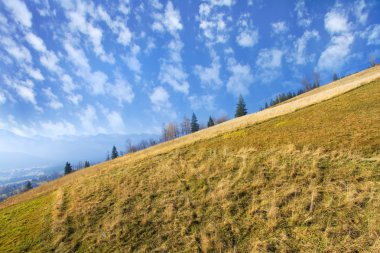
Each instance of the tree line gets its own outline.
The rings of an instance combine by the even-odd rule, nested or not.
[[[134,145],[130,139],[126,139],[126,149],[125,153],[131,153],[139,151],[155,145],[181,137],[189,134],[194,133],[200,130],[211,127],[229,120],[228,116],[224,115],[219,117],[215,117],[209,116],[207,124],[199,123],[198,119],[195,113],[193,112],[190,118],[184,116],[181,122],[178,124],[174,122],[170,122],[163,126],[160,137],[157,139],[142,140]],[[247,114],[246,104],[243,97],[240,95],[236,106],[235,117],[243,116]],[[105,160],[107,161],[118,157],[123,155],[123,152],[118,152],[116,147],[113,145],[111,152],[111,156],[108,152]]]
[[[106,161],[114,159],[125,154],[136,152],[161,143],[175,139],[198,131],[224,122],[229,120],[229,117],[225,115],[217,118],[209,116],[207,124],[199,123],[198,119],[194,111],[189,119],[185,115],[180,123],[170,122],[163,126],[160,137],[158,139],[154,139],[142,140],[134,145],[130,139],[126,139],[126,147],[125,152],[117,150],[116,146],[113,146],[111,152],[108,152],[106,156]],[[259,110],[262,110],[271,107],[316,88],[320,87],[320,74],[317,72],[313,72],[311,81],[306,75],[301,81],[302,88],[295,92],[280,93],[273,99],[265,103],[264,107]],[[235,118],[243,116],[247,114],[247,109],[246,104],[242,95],[239,95],[235,111]],[[74,171],[74,170],[69,162],[67,162],[64,168],[64,175],[68,174]],[[90,163],[86,160],[83,166],[77,166],[77,170],[83,168],[89,167]],[[332,82],[344,77],[339,77],[337,73],[333,73],[332,78]],[[371,67],[376,65],[374,59],[371,59]]]
[[[313,72],[311,82],[307,76],[304,77],[301,81],[302,88],[295,92],[289,92],[277,94],[275,98],[270,100],[270,101],[265,103],[264,107],[263,107],[259,110],[263,110],[283,102],[299,95],[317,88],[320,87],[320,74],[317,72]],[[339,77],[337,73],[333,73],[332,77],[332,81],[336,81],[344,77],[345,76]]]

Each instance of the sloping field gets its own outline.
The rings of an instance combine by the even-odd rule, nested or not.
[[[380,252],[380,78],[380,66],[351,76],[303,95],[297,99],[267,110],[231,121],[186,137],[77,172],[10,199],[0,204],[0,252],[72,252],[239,252]]]

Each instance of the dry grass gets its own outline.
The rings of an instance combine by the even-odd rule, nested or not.
[[[5,228],[0,236],[0,251],[19,251],[11,245],[23,245],[29,240],[28,250],[40,251],[42,244],[45,251],[68,252],[234,252],[378,252],[380,248],[380,134],[378,130],[380,123],[380,79],[330,100],[298,110],[302,106],[313,104],[328,97],[316,95],[303,97],[301,102],[284,104],[275,108],[267,114],[254,114],[190,136],[83,170],[72,174],[4,202],[0,211],[0,226]],[[11,228],[18,229],[23,220],[29,219],[43,225],[46,233],[41,233],[41,225],[21,239]],[[48,222],[42,223],[30,209],[37,210],[51,210],[42,215]],[[341,84],[355,88],[356,78]],[[376,68],[363,73],[366,82]],[[349,89],[334,87],[332,92],[339,93]],[[261,123],[244,127],[244,121]],[[267,121],[269,115],[281,115]],[[293,113],[281,116],[287,109]]]

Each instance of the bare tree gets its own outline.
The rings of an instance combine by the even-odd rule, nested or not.
[[[308,78],[305,76],[301,81],[301,83],[303,87],[305,92],[309,91],[309,89],[310,91],[312,87],[310,82]]]
[[[313,84],[313,88],[318,88],[320,85],[320,76],[319,72],[315,72],[317,71],[313,72],[313,80],[314,78],[313,82],[314,80]]]
[[[180,126],[181,128],[181,135],[186,135],[191,133],[191,122],[189,118],[185,117],[184,117],[182,121]]]
[[[137,146],[137,149],[140,150],[144,149],[149,147],[149,142],[146,140],[141,140]]]
[[[174,139],[178,137],[179,137],[179,132],[176,124],[172,122],[170,122],[167,126],[167,132],[168,140]]]
[[[149,144],[150,146],[154,146],[154,145],[158,144],[158,141],[152,138],[150,139],[149,140]]]
[[[127,139],[126,142],[126,153],[132,153],[138,151],[136,147],[133,145],[131,140],[129,139]]]
[[[375,58],[372,54],[369,59],[370,65],[370,67],[372,67],[376,66]]]
[[[82,162],[80,160],[77,164],[75,169],[78,170],[82,169],[83,167],[84,169],[84,166]]]
[[[176,138],[179,137],[179,133],[178,128],[176,124],[172,122],[171,122],[167,124],[169,125],[163,127],[162,136],[162,140],[165,141],[171,140]]]
[[[214,120],[215,125],[216,124],[219,124],[229,120],[228,116],[227,115],[223,115],[219,117]]]

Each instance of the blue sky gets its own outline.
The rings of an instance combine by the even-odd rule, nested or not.
[[[320,72],[323,83],[330,81],[333,72],[343,75],[368,67],[370,55],[380,60],[380,1],[265,1],[261,0],[157,1],[106,1],[0,0],[0,129],[25,137],[43,136],[54,140],[69,135],[76,135],[159,133],[164,122],[180,120],[194,111],[201,122],[207,122],[208,116],[233,115],[238,94],[242,94],[245,98],[249,112],[254,112],[280,92],[299,89],[301,79],[305,76],[312,77],[313,70]]]

